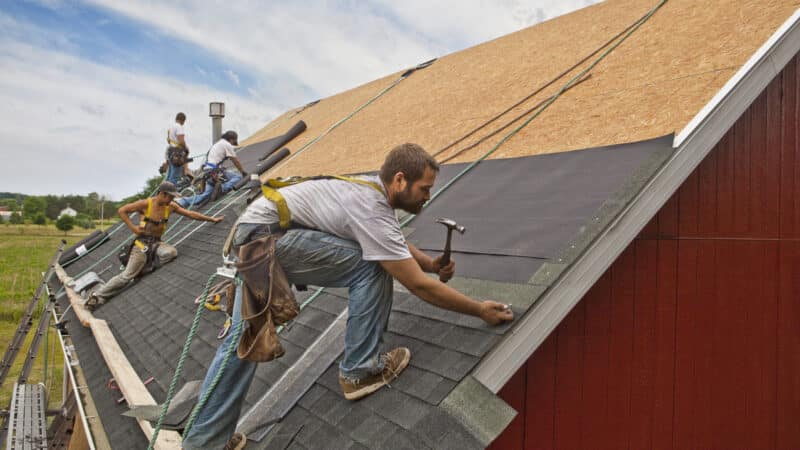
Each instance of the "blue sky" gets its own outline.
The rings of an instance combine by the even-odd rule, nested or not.
[[[93,191],[117,200],[139,190],[147,177],[153,175],[163,156],[165,130],[178,110],[187,113],[186,137],[193,152],[205,151],[210,143],[209,101],[225,101],[227,113],[224,124],[246,137],[286,110],[331,95],[433,58],[457,51],[591,4],[593,0],[356,1],[352,0],[311,1],[127,0],[29,0],[0,2],[0,130],[4,166],[14,168],[0,179],[0,190],[33,194],[85,194]]]

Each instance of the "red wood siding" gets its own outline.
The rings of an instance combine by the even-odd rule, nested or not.
[[[800,60],[797,56],[754,102],[683,185],[499,394],[521,413],[491,447],[495,449],[690,449],[800,449],[800,271]]]

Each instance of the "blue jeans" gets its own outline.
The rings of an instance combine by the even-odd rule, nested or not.
[[[384,370],[379,355],[380,347],[391,309],[393,289],[393,279],[377,261],[363,261],[360,246],[355,242],[314,230],[295,229],[287,232],[276,244],[276,254],[290,282],[296,284],[309,284],[326,287],[349,287],[348,317],[345,336],[344,356],[338,368],[342,376],[358,379]],[[188,435],[184,435],[183,444],[184,449],[222,448],[235,430],[242,404],[253,378],[257,363],[238,359],[234,353],[229,359],[220,381],[197,417]],[[216,374],[234,334],[232,331],[219,347],[205,378],[200,396],[207,390]],[[252,224],[239,224],[234,237],[234,245],[241,245],[258,225]],[[241,288],[236,291],[232,326],[230,330],[235,330],[241,320]]]
[[[206,182],[204,191],[202,193],[189,197],[178,198],[176,201],[181,207],[187,208],[204,202],[212,195],[214,184],[210,180]],[[220,193],[223,194],[229,191],[240,181],[242,177],[238,171],[227,170],[224,172],[227,180],[222,186]]]
[[[171,182],[177,186],[179,184],[180,180],[183,175],[183,166],[175,166],[168,162],[167,166],[168,166],[165,178],[165,181]]]

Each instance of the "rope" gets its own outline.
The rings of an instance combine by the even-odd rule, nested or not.
[[[649,13],[647,13],[621,31],[573,65],[565,70],[549,81],[515,103],[503,111],[499,113],[461,137],[435,152],[431,155],[435,157],[446,151],[482,129],[539,93],[572,71],[598,53],[632,28],[639,22],[646,19]],[[510,125],[510,123],[505,125],[502,129]],[[519,119],[513,119],[512,123]],[[528,112],[522,114],[527,114]]]
[[[436,199],[447,189],[467,173],[493,153],[536,118],[543,112],[567,90],[610,54],[655,13],[668,0],[661,0],[659,3],[627,30],[620,40],[610,47],[588,66],[562,86],[556,94],[551,97],[530,117],[520,125],[509,133],[504,136],[497,144],[479,158],[471,163],[454,177],[450,180],[440,189],[426,202],[426,206]],[[411,214],[402,221],[401,226],[408,224],[417,215]]]
[[[160,415],[149,444],[148,450],[152,450],[154,446],[166,415],[167,410],[172,399],[175,393],[175,389],[179,377],[182,371],[185,360],[188,355],[190,346],[199,325],[201,315],[205,307],[205,301],[198,304],[196,313],[177,365],[175,373],[169,387],[166,400],[163,405]],[[202,294],[204,300],[214,280],[217,276],[216,272],[209,277]]]
[[[343,118],[336,122],[314,139],[304,145],[293,154],[272,168],[272,172],[284,166],[331,132],[388,92],[401,82],[407,78],[413,73],[418,70],[426,67],[433,63],[434,60],[424,62],[405,72],[388,86]]]

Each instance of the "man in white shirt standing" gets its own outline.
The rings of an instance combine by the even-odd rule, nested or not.
[[[188,166],[188,158],[189,150],[185,139],[184,124],[186,120],[186,116],[183,112],[179,112],[176,116],[175,121],[168,129],[167,134],[167,139],[168,147],[166,153],[166,169],[167,171],[165,180],[177,185],[182,175],[191,176]]]
[[[201,204],[211,197],[215,184],[223,181],[219,193],[220,195],[230,191],[247,173],[244,169],[235,152],[235,148],[238,144],[238,136],[236,132],[229,130],[224,133],[219,140],[210,149],[207,155],[205,163],[203,167],[207,177],[204,190],[203,192],[194,196],[181,198],[176,202],[185,208]],[[227,170],[223,169],[222,165],[226,160],[230,160],[239,171]]]

